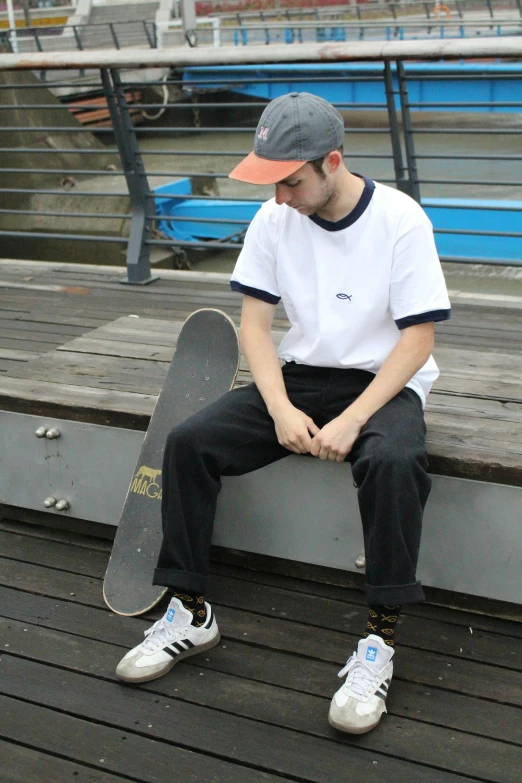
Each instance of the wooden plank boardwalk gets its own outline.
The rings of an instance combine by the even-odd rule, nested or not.
[[[205,306],[220,307],[239,323],[241,297],[229,290],[227,275],[184,272],[162,272],[162,279],[149,286],[137,287],[118,284],[123,272],[114,268],[64,265],[34,262],[0,261],[0,408],[145,429],[171,357],[181,322],[194,310]],[[522,486],[522,309],[520,300],[497,305],[494,298],[480,304],[457,295],[453,300],[453,319],[438,325],[435,356],[442,370],[426,407],[430,464],[432,472]],[[278,307],[273,329],[276,342],[289,326],[282,307]],[[248,369],[243,364],[237,383],[249,381]]]
[[[364,596],[354,575],[340,585],[308,581],[306,567],[295,576],[278,574],[276,561],[215,550],[209,599],[214,605],[224,640],[214,651],[182,662],[165,678],[135,688],[116,681],[114,665],[165,607],[145,618],[122,618],[106,610],[100,587],[110,551],[112,527],[62,530],[26,523],[23,513],[0,521],[0,783],[55,783],[71,779],[83,783],[167,783],[275,783],[284,779],[304,783],[469,783],[519,783],[522,757],[522,623],[487,615],[494,607],[481,598],[467,604],[474,611],[445,608],[437,591],[427,589],[428,603],[408,608],[402,619],[388,714],[376,730],[362,737],[347,737],[328,727],[328,702],[338,686],[337,672],[351,652],[365,624]],[[229,291],[226,276],[161,271],[162,279],[145,288],[119,285],[122,270],[0,260],[0,408],[145,430],[183,319],[200,306],[220,307],[239,323],[241,297]],[[522,303],[453,297],[453,320],[437,327],[436,357],[442,372],[427,406],[428,446],[432,471],[522,486]],[[279,307],[273,332],[276,342],[289,324]],[[248,382],[248,370],[243,364],[238,383]],[[520,609],[513,606],[509,616],[520,618]]]
[[[328,727],[328,703],[340,680],[335,676],[362,632],[366,613],[361,591],[213,562],[210,597],[223,635],[218,648],[178,664],[166,677],[137,687],[124,685],[115,679],[115,665],[165,607],[144,618],[126,618],[112,614],[103,604],[101,583],[112,543],[107,540],[5,520],[0,523],[1,654],[0,659],[0,778],[3,783],[55,783],[68,780],[97,783],[190,781],[194,783],[275,783],[282,780],[316,783],[363,781],[373,783],[470,783],[476,781],[519,783],[522,754],[522,624],[429,604],[410,607],[400,623],[395,675],[389,698],[389,712],[375,731],[360,737],[348,737]]]

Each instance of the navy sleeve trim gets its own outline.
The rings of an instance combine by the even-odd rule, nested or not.
[[[278,304],[281,298],[262,290],[244,285],[236,281],[231,281],[230,285],[232,290],[261,300],[274,305]]]
[[[424,323],[448,320],[450,319],[451,313],[451,309],[439,309],[441,310],[436,310],[409,316],[394,320],[399,330],[415,325]]]

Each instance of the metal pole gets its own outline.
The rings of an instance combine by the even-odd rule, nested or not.
[[[81,39],[78,33],[77,27],[76,25],[72,25],[73,32],[77,46],[77,47],[79,51],[83,51],[83,46],[81,40]]]
[[[334,47],[325,49],[322,43],[305,43],[299,46],[299,53],[284,44],[274,44],[270,46],[251,46],[247,52],[231,46],[222,47],[218,53],[213,47],[194,48],[182,47],[170,47],[166,49],[149,49],[137,50],[130,47],[119,50],[71,51],[13,54],[0,52],[0,70],[76,69],[124,68],[135,69],[138,63],[140,67],[177,67],[202,65],[283,63],[287,62],[348,61],[352,62],[393,60],[457,60],[469,58],[520,58],[522,50],[522,40],[521,36],[485,37],[478,39],[448,39],[444,41],[414,40],[388,42],[384,40],[338,43]]]
[[[24,19],[26,28],[30,28],[32,26],[30,12],[29,1],[27,0],[21,0],[21,3],[24,15]]]
[[[38,31],[36,27],[32,30],[36,46],[38,52],[43,52],[43,48],[40,39]],[[45,75],[41,78],[45,79]]]
[[[154,46],[153,39],[152,39],[148,28],[148,24],[147,20],[142,20],[142,22],[147,40],[150,48],[155,48]]]
[[[72,25],[72,27],[77,47],[79,51],[83,51],[83,45],[77,29],[76,25]],[[86,76],[85,75],[85,68],[84,70],[83,68],[79,70],[80,77]]]
[[[406,170],[403,162],[403,158],[395,100],[394,89],[390,63],[385,61],[384,68],[384,80],[387,104],[390,132],[392,151],[397,189],[411,196],[411,190],[409,181],[406,175]]]
[[[409,176],[410,194],[419,204],[421,199],[416,160],[412,127],[409,107],[407,86],[403,62],[399,60],[396,63],[401,107],[401,111],[407,164]]]
[[[16,30],[16,23],[13,6],[13,0],[7,0],[8,21],[10,30],[10,42],[14,53],[18,53],[18,44]]]
[[[120,49],[119,42],[118,38],[117,38],[112,21],[108,23],[109,26],[113,41],[116,49],[118,50]]]
[[[183,28],[187,41],[191,47],[197,46],[196,26],[197,28],[195,5],[195,0],[181,0],[181,9]]]
[[[149,209],[150,192],[134,127],[128,109],[124,92],[117,69],[101,69],[101,77],[118,149],[130,196],[132,214],[127,251],[127,277],[121,283],[144,285],[158,278],[150,275],[150,249],[146,242],[150,236],[152,225],[152,219],[147,217]]]
[[[37,28],[35,26],[32,31],[38,52],[43,52],[43,48],[40,40]],[[44,68],[40,72],[40,79],[45,82],[47,78],[47,72]]]

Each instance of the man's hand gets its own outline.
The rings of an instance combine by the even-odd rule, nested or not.
[[[303,412],[296,408],[289,402],[272,414],[279,443],[294,453],[301,454],[310,453],[312,445],[312,436],[320,431],[312,419]]]
[[[312,455],[317,456],[321,459],[339,462],[343,462],[350,451],[361,430],[361,425],[346,412],[334,419],[326,425],[314,436],[310,450]]]

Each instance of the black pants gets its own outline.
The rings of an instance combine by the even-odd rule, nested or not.
[[[216,505],[222,475],[238,476],[265,466],[293,453],[278,443],[273,421],[256,386],[252,384],[230,392],[171,431],[164,452],[162,514],[164,536],[153,584],[205,593],[207,589],[210,549]],[[351,462],[363,526],[366,560],[366,596],[369,604],[391,605],[423,601],[424,595],[416,575],[423,511],[431,486],[425,449],[425,425],[420,399],[412,389],[405,388],[369,419],[362,429],[347,460]],[[317,368],[288,362],[282,370],[288,396],[294,406],[309,415],[320,428],[343,412],[367,387],[375,375],[361,370]],[[324,497],[326,515],[329,500]]]

